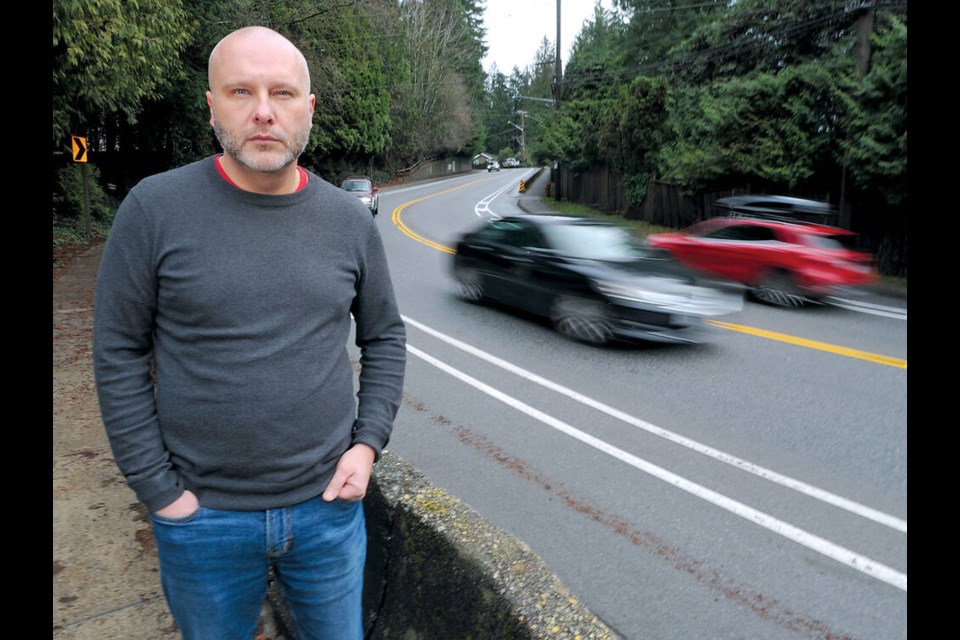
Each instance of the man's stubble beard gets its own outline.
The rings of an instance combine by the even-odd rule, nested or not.
[[[253,130],[243,135],[239,135],[235,132],[224,129],[214,115],[213,120],[213,128],[217,139],[226,154],[237,163],[254,171],[269,173],[279,171],[296,161],[299,156],[303,153],[309,140],[309,127],[305,128],[293,141],[283,135],[271,130]],[[244,143],[248,137],[258,133],[265,133],[279,140],[284,147],[283,153],[278,157],[274,159],[259,157],[255,150],[250,150],[250,144],[254,147],[260,146],[255,142],[249,142],[246,147]]]

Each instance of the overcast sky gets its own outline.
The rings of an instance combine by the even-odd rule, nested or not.
[[[509,76],[515,65],[521,69],[532,64],[537,50],[545,37],[552,43],[556,40],[557,28],[557,0],[485,0],[484,24],[486,32],[487,55],[482,64],[487,72],[494,62],[501,73]],[[561,26],[560,47],[562,64],[566,66],[573,41],[585,21],[592,18],[596,0],[560,0]],[[612,0],[601,0],[601,6],[606,9],[612,9]]]

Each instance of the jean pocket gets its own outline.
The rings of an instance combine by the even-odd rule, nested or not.
[[[155,513],[150,513],[150,516],[153,521],[157,523],[170,525],[185,524],[193,521],[199,518],[205,507],[199,506],[196,510],[191,513],[184,516],[175,517],[162,515]]]

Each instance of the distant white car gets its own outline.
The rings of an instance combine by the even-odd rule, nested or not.
[[[487,166],[487,171],[490,172],[494,171],[498,171],[500,170],[500,166],[499,162],[495,161],[491,161]]]
[[[516,168],[520,166],[520,161],[515,158],[511,157],[503,161],[503,168]]]

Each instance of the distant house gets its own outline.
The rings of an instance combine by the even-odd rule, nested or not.
[[[492,162],[496,161],[496,157],[491,154],[486,153],[482,152],[473,157],[472,162],[474,169],[483,169],[487,167]]]

